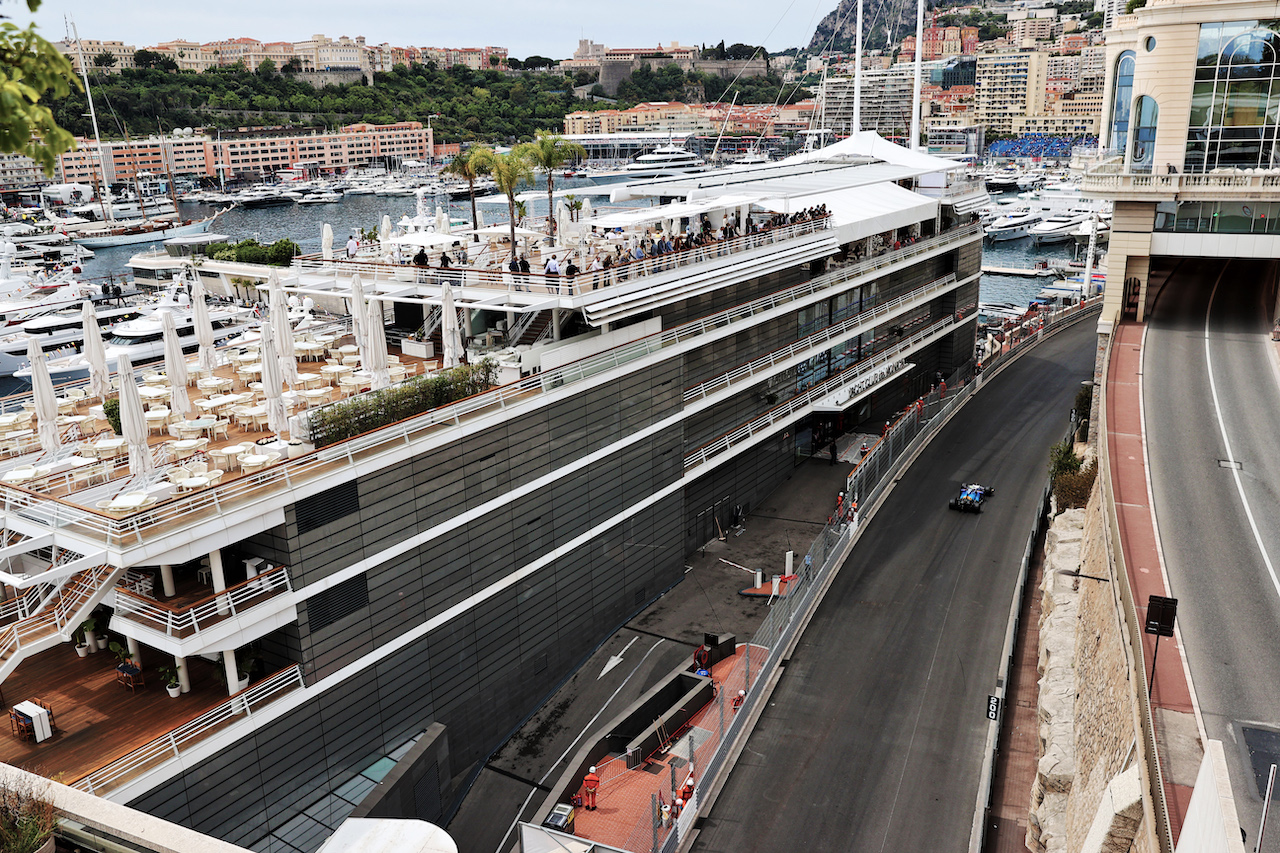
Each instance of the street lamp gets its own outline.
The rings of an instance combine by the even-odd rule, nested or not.
[[[428,163],[428,170],[432,170],[433,164],[434,142],[433,131],[431,125],[431,119],[443,116],[440,114],[429,114],[426,118],[427,122],[428,138],[428,153],[427,157]]]

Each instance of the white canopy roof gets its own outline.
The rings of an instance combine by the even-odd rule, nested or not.
[[[615,186],[611,184],[600,186],[585,186],[568,189],[555,190],[552,194],[554,198],[563,198],[569,196],[581,197],[592,196],[609,196]],[[529,190],[517,194],[514,199],[524,202],[545,200],[547,196],[545,190]],[[496,193],[476,198],[477,204],[507,205],[508,200],[505,194]]]
[[[782,162],[789,163],[833,160],[852,157],[870,157],[895,165],[908,167],[926,172],[951,170],[965,167],[964,163],[937,157],[910,149],[884,139],[876,131],[860,131],[847,138],[813,151],[800,153],[787,158]]]
[[[626,227],[667,220],[695,216],[714,210],[725,210],[755,203],[759,200],[759,195],[735,194],[689,202],[678,202],[664,205],[617,211],[585,220],[585,224],[605,228]]]
[[[805,195],[769,198],[757,202],[762,207],[782,213],[791,213],[823,203],[831,215],[841,243],[847,243],[932,218],[936,215],[938,204],[936,199],[921,195],[892,183],[881,183]]]

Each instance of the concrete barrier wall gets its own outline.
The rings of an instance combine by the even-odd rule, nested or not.
[[[1241,837],[1222,741],[1208,740],[1192,796],[1176,849],[1177,853],[1245,853],[1245,846]]]

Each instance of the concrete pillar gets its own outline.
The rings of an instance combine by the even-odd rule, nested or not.
[[[235,695],[237,692],[237,688],[239,680],[238,669],[236,658],[236,653],[234,649],[229,649],[223,652],[223,657],[224,667],[229,695]]]
[[[552,315],[553,341],[561,341],[560,318],[560,313],[561,309],[557,308],[552,308]]]
[[[175,656],[174,660],[176,668],[178,672],[178,679],[182,694],[190,692],[190,674],[185,657]]]
[[[1145,319],[1145,311],[1147,299],[1150,273],[1150,256],[1130,256],[1127,260],[1127,266],[1126,277],[1136,277],[1139,281],[1137,312],[1137,321],[1142,323]]]
[[[163,594],[167,597],[173,597],[175,594],[175,586],[172,565],[162,564],[160,568],[162,583]]]
[[[209,553],[209,562],[212,576],[213,586],[215,593],[222,593],[226,588],[225,574],[220,549],[215,549]],[[221,615],[230,611],[224,597],[219,596],[218,601],[218,611]]]
[[[127,647],[135,666],[142,668],[141,649],[139,642],[133,637],[126,637]]]

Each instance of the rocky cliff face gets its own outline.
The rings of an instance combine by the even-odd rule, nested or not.
[[[869,50],[881,49],[898,44],[904,36],[914,33],[915,21],[915,3],[908,0],[864,0],[864,49]],[[830,41],[830,49],[839,50],[854,49],[856,34],[856,0],[841,0],[838,7],[823,18],[817,27],[809,45],[811,49],[826,48]]]

